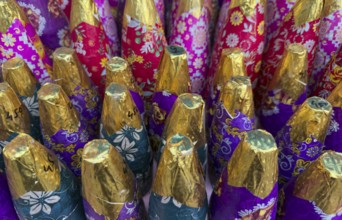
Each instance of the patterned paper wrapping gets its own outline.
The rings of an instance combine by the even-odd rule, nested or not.
[[[319,81],[322,77],[326,66],[329,62],[333,56],[342,45],[342,0],[326,0],[324,6],[320,27],[319,38],[319,42],[313,65],[313,69],[312,74],[310,80],[310,91],[314,91]]]
[[[164,0],[154,0],[154,1],[158,14],[163,25],[164,28],[165,26],[165,7]]]
[[[23,10],[34,28],[49,53],[52,53],[56,48],[64,46],[69,47],[71,42],[70,39],[70,33],[68,21],[67,17],[59,6],[56,0],[17,0],[17,2]]]
[[[130,64],[134,75],[139,85],[143,90],[145,100],[151,100],[154,90],[158,66],[161,59],[162,53],[166,44],[163,28],[153,0],[127,0],[126,3],[124,13],[122,35],[122,55]],[[146,105],[148,111],[152,106]]]
[[[111,83],[106,90],[103,106],[101,124],[101,137],[107,140],[118,150],[133,172],[136,178],[140,192],[144,195],[150,190],[152,183],[152,153],[148,137],[147,131],[131,95],[126,87],[120,84],[115,83]]]
[[[40,112],[42,132],[45,146],[54,151],[66,164],[74,173],[77,177],[81,175],[81,158],[84,145],[94,138],[93,136],[88,133],[86,124],[81,120],[74,106],[63,90],[59,85],[47,83],[38,92],[39,110]]]
[[[85,146],[82,159],[82,180],[83,202],[87,219],[102,220],[114,220],[145,219],[145,209],[142,200],[137,198],[136,185],[134,175],[117,150],[106,140],[95,140],[90,142]]]
[[[230,4],[231,0],[223,0],[222,5],[220,8],[219,13],[218,19],[216,24],[214,38],[212,39],[214,43],[215,42],[218,40],[221,35],[221,33],[223,30],[225,23],[226,20],[228,15],[229,9]]]
[[[190,80],[187,60],[187,56],[186,52],[183,47],[175,46],[166,46],[159,66],[158,75],[156,82],[155,92],[152,99],[152,115],[149,120],[149,131],[152,147],[155,153],[157,151],[161,141],[161,136],[163,132],[166,120],[178,96],[184,93],[189,92],[190,88]]]
[[[186,136],[180,134],[176,134],[169,137],[167,140],[166,146],[161,158],[157,171],[152,190],[149,206],[149,220],[156,220],[161,219],[166,220],[179,220],[188,219],[205,220],[207,215],[207,201],[204,176],[203,170],[191,139]]]
[[[247,74],[251,79],[254,86],[260,71],[262,55],[264,48],[264,7],[265,5],[263,0],[232,0],[229,6],[229,11],[223,28],[215,44],[212,56],[210,70],[208,74],[210,86],[212,86],[212,80],[219,66],[219,62],[223,49],[238,47],[244,52],[247,71]]]
[[[279,185],[283,186],[292,178],[299,174],[313,161],[321,155],[326,135],[331,119],[332,107],[330,103],[323,99],[318,97],[311,97],[305,101],[288,121],[282,130],[280,130],[276,137],[277,145],[280,151],[279,158]]]
[[[223,170],[242,138],[244,134],[254,128],[254,104],[253,99],[252,86],[249,78],[245,76],[232,77],[232,79],[225,84],[221,91],[216,111],[210,132],[211,141],[209,143],[209,147],[208,151],[209,157],[209,176],[212,184],[215,184],[219,178]]]
[[[80,192],[80,187],[76,178],[68,168],[64,164],[60,163],[55,155],[38,142],[28,135],[24,134],[19,134],[16,138],[9,143],[4,149],[4,155],[6,167],[6,173],[11,193],[15,207],[20,219],[33,219],[37,220],[52,219],[85,219]]]
[[[184,47],[187,53],[188,57],[189,72],[191,81],[191,92],[201,94],[205,87],[208,69],[210,50],[209,52],[210,43],[209,28],[210,16],[210,12],[204,4],[204,0],[188,0],[190,1],[174,0],[172,8],[172,22],[171,35],[169,41],[170,45],[178,45]]]
[[[311,220],[329,219],[336,220],[341,219],[342,213],[342,203],[341,205],[342,197],[341,191],[342,185],[342,154],[331,151],[327,151],[321,156],[306,169],[296,180],[291,182],[285,190],[284,215],[281,219],[288,220],[292,220],[313,219]]]
[[[233,219],[237,220],[252,219],[262,219],[275,220],[276,216],[278,191],[277,176],[278,178],[278,169],[277,162],[278,150],[272,135],[262,130],[256,130],[247,132],[233,154],[231,159],[226,166],[217,184],[211,197],[209,219],[216,220]]]
[[[118,54],[119,50],[116,50],[118,42],[117,36],[115,23],[110,11],[107,0],[102,1],[100,0],[72,0],[72,8],[70,22],[70,26],[72,43],[72,47],[76,50],[77,54],[87,73],[98,88],[101,95],[103,95],[105,88],[105,65],[109,58]]]
[[[70,18],[71,10],[71,6],[72,0],[59,0],[57,1],[51,1],[51,4],[58,4],[58,6],[62,9],[64,13],[67,17],[69,20]]]
[[[100,98],[98,93],[96,89],[91,82],[80,62],[77,57],[75,50],[68,48],[58,48],[53,54],[53,72],[51,76],[55,83],[60,85],[66,93],[72,103],[79,114],[80,120],[84,122],[90,135],[97,137],[99,132],[99,125],[101,110]]]
[[[176,134],[180,134],[186,136],[191,139],[192,143],[197,151],[199,159],[202,165],[204,170],[205,170],[207,163],[207,140],[205,124],[205,103],[200,95],[196,94],[184,93],[178,97],[172,108],[166,121],[161,141],[156,157],[157,161],[159,162],[167,140]]]
[[[41,82],[48,81],[50,78],[49,73],[51,70],[51,61],[45,51],[42,43],[34,28],[28,20],[22,9],[20,7],[14,0],[1,0],[0,3],[0,41],[0,53],[1,51],[0,62],[2,63],[7,60],[14,57],[19,57],[25,60],[35,77]]]
[[[289,119],[297,109],[307,98],[307,85],[308,81],[307,70],[307,51],[305,47],[299,44],[289,44],[285,51],[283,56],[268,88],[268,93],[266,97],[264,97],[259,118],[263,128],[269,132],[274,136],[281,130]]]
[[[137,85],[128,62],[124,59],[120,57],[113,57],[107,62],[106,67],[106,87],[107,87],[112,83],[118,83],[123,85],[127,87],[128,88],[135,103],[142,117],[143,118],[145,110],[144,107],[144,102],[142,98],[142,93],[141,89]]]
[[[336,55],[333,55],[330,61],[326,66],[324,72],[324,74],[320,80],[318,86],[315,91],[314,94],[323,98],[327,98],[330,94],[335,88],[342,80],[342,47],[340,47],[340,48]]]
[[[0,198],[1,202],[0,215],[1,216],[3,220],[19,220],[15,210],[13,204],[6,177],[6,174],[2,171],[0,171]]]

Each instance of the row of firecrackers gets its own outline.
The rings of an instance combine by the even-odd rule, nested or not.
[[[2,73],[5,83],[1,83],[1,143],[4,147],[2,167],[6,174],[2,173],[4,214],[17,219],[6,183],[7,177],[14,206],[20,219],[31,219],[67,217],[74,219],[92,218],[97,219],[143,219],[147,216],[140,198],[152,188],[148,215],[150,219],[183,219],[190,215],[203,220],[207,214],[213,219],[275,218],[278,202],[278,215],[285,219],[292,219],[333,217],[340,215],[341,155],[339,124],[341,120],[341,100],[339,39],[340,5],[339,1],[322,1],[269,2],[268,7],[275,17],[267,17],[268,34],[264,42],[265,4],[261,1],[223,1],[214,39],[213,52],[209,66],[210,45],[209,41],[215,1],[173,1],[171,11],[166,12],[164,25],[152,1],[127,1],[122,16],[122,1],[74,1],[71,6],[65,5],[64,12],[55,4],[8,1],[1,3],[1,11],[5,16],[1,33]],[[62,27],[69,31],[67,15],[70,9],[71,49],[57,47],[70,45],[67,35],[55,45],[51,42],[62,33],[52,19],[59,18]],[[208,207],[205,190],[204,171],[207,166],[207,152],[210,179],[215,188]],[[159,164],[155,179],[152,185],[152,151]],[[258,111],[261,126],[268,131],[256,130],[255,107]],[[74,176],[81,176],[83,190],[80,194],[79,180]],[[207,107],[201,96],[189,92],[205,94]],[[111,57],[119,53],[121,47],[123,58]],[[157,8],[162,9],[162,1],[155,1]],[[145,116],[144,99],[149,103]],[[166,37],[170,43],[180,46],[166,46]],[[46,29],[39,31],[44,20]],[[163,25],[168,31],[165,39]],[[324,98],[310,97],[312,93]],[[117,32],[122,34],[121,45]]]

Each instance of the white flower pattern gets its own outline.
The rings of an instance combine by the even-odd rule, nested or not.
[[[34,96],[30,97],[28,97],[23,100],[24,105],[26,106],[32,116],[39,117],[39,106],[37,101],[35,101],[36,99],[36,97]]]
[[[127,160],[132,161],[132,162],[135,161],[134,153],[138,152],[138,150],[139,149],[135,148],[135,141],[131,142],[130,142],[128,138],[125,137],[121,143],[121,146],[118,146],[117,148],[120,153],[124,153]]]
[[[49,215],[50,215],[51,211],[51,209],[50,205],[54,204],[60,201],[60,197],[56,195],[55,194],[54,196],[52,191],[48,192],[35,191],[31,191],[26,193],[22,196],[20,198],[27,201],[31,207],[30,208],[30,215],[35,215],[43,211],[45,213]]]

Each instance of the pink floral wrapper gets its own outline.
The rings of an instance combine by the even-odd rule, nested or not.
[[[67,17],[69,19],[70,19],[71,11],[71,6],[72,0],[57,0],[56,2],[58,3],[60,8],[62,9],[64,13]]]
[[[155,4],[157,10],[161,21],[163,25],[164,28],[165,26],[165,7],[164,0],[154,0]]]

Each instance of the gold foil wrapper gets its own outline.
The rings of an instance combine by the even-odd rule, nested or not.
[[[190,88],[190,79],[187,60],[187,56],[186,52],[183,47],[175,46],[167,46],[164,48],[164,52],[160,62],[159,68],[158,77],[156,81],[156,92],[166,91],[170,92],[176,95],[179,95],[183,93],[189,92]]]
[[[55,50],[53,54],[53,71],[51,75],[52,79],[54,80],[57,85],[58,83],[69,96],[73,95],[75,89],[79,86],[82,88],[91,88],[91,82],[78,58],[75,50],[70,48],[62,47]]]
[[[335,12],[342,9],[342,0],[325,0],[324,5],[322,16],[322,18],[326,17]]]
[[[179,3],[177,11],[177,17],[181,16],[184,13],[189,13],[191,14],[198,19],[199,19],[202,13],[202,9],[204,5],[204,0],[188,0],[186,1],[179,1]]]
[[[9,84],[16,93],[20,96],[32,97],[34,94],[37,87],[37,81],[33,75],[31,71],[25,62],[25,61],[20,58],[16,57],[15,57],[5,61],[2,65],[2,71],[4,80]]]
[[[6,173],[12,196],[16,199],[28,192],[33,191],[43,191],[45,192],[58,190],[60,187],[60,180],[61,182],[59,163],[58,159],[51,151],[47,149],[37,141],[27,134],[20,134],[11,141],[11,142],[7,144],[3,151],[6,168]]]
[[[161,196],[173,197],[179,202],[193,208],[198,208],[203,206],[206,198],[205,182],[201,165],[194,147],[190,138],[179,134],[176,134],[168,139],[159,164],[153,186],[152,191]]]
[[[130,93],[126,87],[120,84],[115,83],[111,83],[106,89],[105,94],[102,113],[102,123],[104,128],[108,135],[112,135],[119,131],[122,127],[126,125],[138,129],[140,129],[142,125],[142,120],[139,111],[134,102],[130,94]]]
[[[4,82],[5,83],[0,83],[0,139],[3,140],[7,139],[10,134],[14,132],[17,133],[30,133],[30,122],[29,113],[25,105],[22,103],[8,83]]]
[[[327,151],[305,169],[303,173],[299,175],[296,181],[294,190],[293,195],[299,198],[312,202],[312,201],[325,213],[329,215],[331,214],[335,214],[341,211],[342,197],[341,198],[342,180],[342,154],[332,151]]]
[[[219,66],[214,78],[214,89],[218,86],[222,87],[223,85],[229,81],[232,77],[241,76],[247,76],[245,63],[244,62],[244,53],[238,48],[228,48],[222,50],[221,58],[220,59]]]
[[[280,89],[284,93],[286,97],[290,98],[291,103],[295,102],[306,90],[308,79],[307,73],[308,65],[308,57],[306,48],[300,44],[290,44],[286,49],[284,53],[283,57],[269,86],[269,90],[276,90]]]
[[[128,62],[124,59],[120,57],[112,57],[106,64],[106,87],[107,87],[112,83],[116,83],[124,85],[129,89],[136,92],[141,92],[140,87],[137,86],[136,83],[135,79],[133,75],[130,67]]]
[[[306,100],[288,121],[287,125],[291,127],[291,131],[290,135],[292,143],[296,143],[305,141],[308,137],[312,136],[316,139],[322,143],[324,143],[328,127],[330,123],[332,111],[332,107],[330,103],[324,99],[317,97],[311,97]]]
[[[12,24],[14,20],[15,19],[19,19],[21,22],[25,24],[28,23],[28,20],[25,14],[18,4],[17,4],[15,0],[0,0],[0,31],[1,33],[5,33]]]
[[[298,0],[294,6],[292,12],[293,12],[295,25],[297,27],[304,25],[304,24],[315,20],[320,19],[321,16],[323,11],[323,6],[325,1],[321,0]]]
[[[147,27],[145,28],[151,28],[147,26],[151,26],[153,26],[157,23],[161,23],[154,1],[155,0],[126,0],[125,8],[124,10],[123,27],[127,27],[129,21],[127,16],[137,20],[146,25]]]
[[[79,124],[80,122],[78,114],[76,110],[71,102],[68,97],[60,86],[56,84],[48,83],[43,86],[38,92],[38,97],[40,116],[41,120],[42,128],[47,135],[51,136],[60,130],[66,130],[70,133],[78,131]]]
[[[254,107],[252,87],[249,77],[245,76],[239,76],[237,77],[232,77],[231,80],[226,83],[221,91],[220,95],[219,100],[222,103],[229,113],[231,115],[234,117],[236,114],[235,112],[236,110],[246,115],[250,118],[254,118]]]
[[[330,102],[333,107],[337,107],[342,108],[342,82],[337,85],[337,86],[328,97],[327,100],[328,101]]]
[[[176,134],[181,134],[186,136],[191,139],[194,144],[196,149],[200,148],[205,146],[207,142],[206,137],[206,132],[204,119],[205,117],[205,103],[200,95],[187,93],[184,93],[178,97],[167,119],[166,119],[164,131],[162,136],[165,140],[172,136]]]
[[[83,22],[93,26],[98,26],[100,23],[100,18],[99,18],[94,15],[98,15],[98,11],[96,6],[93,0],[72,0],[70,20],[70,30],[73,31],[77,26]]]
[[[227,167],[228,177],[228,184],[235,187],[244,187],[254,195],[263,199],[271,193],[278,179],[278,150],[273,136],[264,130],[254,130],[248,132],[244,137],[234,152],[231,159],[228,163]]]
[[[263,2],[263,0],[232,0],[230,4],[230,9],[237,7],[240,7],[245,16],[252,16],[255,11],[256,5],[261,2],[262,4]]]
[[[106,140],[93,140],[85,145],[82,158],[82,176],[83,196],[96,212],[104,216],[109,219],[117,219],[125,202],[132,202],[134,199],[134,175],[117,150]]]

